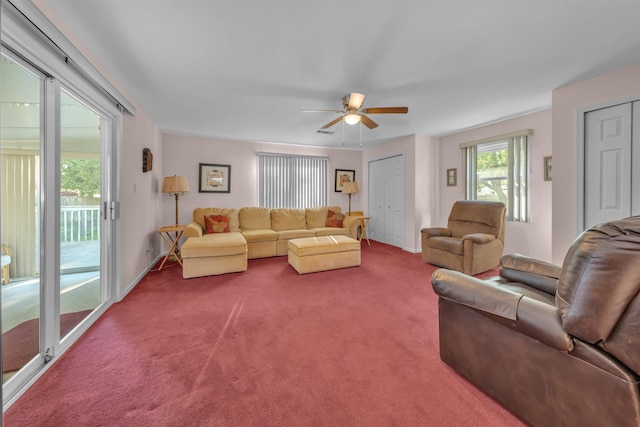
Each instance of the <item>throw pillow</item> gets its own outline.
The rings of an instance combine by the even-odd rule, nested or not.
[[[343,221],[345,217],[345,215],[341,214],[341,213],[330,210],[328,210],[327,215],[326,226],[329,227],[343,227]]]
[[[230,232],[229,224],[229,220],[228,216],[224,215],[211,215],[205,217],[205,234],[218,233],[225,233]]]

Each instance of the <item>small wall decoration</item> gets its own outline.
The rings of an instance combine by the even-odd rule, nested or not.
[[[355,182],[355,170],[349,170],[335,169],[335,192],[342,192],[343,185],[347,182]]]
[[[145,148],[144,147],[143,152],[142,171],[145,172],[151,171],[153,166],[153,155],[150,149],[149,148]]]
[[[551,181],[552,179],[552,156],[548,156],[544,157],[544,181]]]
[[[446,177],[447,181],[447,186],[456,186],[457,184],[457,169],[455,168],[450,168],[452,169],[447,169],[447,173]]]
[[[199,192],[230,193],[230,165],[208,164],[199,163]]]

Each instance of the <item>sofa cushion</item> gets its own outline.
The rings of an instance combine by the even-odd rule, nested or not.
[[[229,223],[229,217],[225,215],[210,215],[205,217],[205,229],[204,233],[206,234],[219,233],[230,232]]]
[[[287,240],[301,238],[314,237],[315,235],[314,230],[300,229],[295,230],[283,230],[278,232],[278,240]]]
[[[350,235],[350,231],[348,228],[330,227],[317,227],[310,230],[314,232],[316,236],[332,236],[341,235],[348,236]]]
[[[327,213],[329,209],[335,212],[341,213],[341,208],[338,206],[332,206],[328,207],[324,206],[325,207],[305,208],[306,224],[307,228],[316,228],[325,227],[326,225]]]
[[[245,207],[240,209],[239,216],[240,226],[241,230],[271,230],[271,218],[270,214],[271,210],[269,208],[255,207]]]
[[[336,212],[330,209],[327,212],[326,223],[326,227],[343,227],[343,221],[345,217],[346,216],[340,213],[341,212]]]
[[[206,228],[205,219],[203,219],[207,216],[214,215],[224,215],[228,216],[229,220],[229,228],[231,232],[240,232],[238,212],[238,209],[218,208],[196,208],[193,212],[193,221],[199,224],[204,231]]]
[[[278,233],[270,229],[263,229],[259,230],[243,230],[242,234],[249,243],[257,242],[270,241],[275,241],[278,237]]]
[[[276,231],[306,229],[305,211],[302,209],[271,209],[271,228]]]

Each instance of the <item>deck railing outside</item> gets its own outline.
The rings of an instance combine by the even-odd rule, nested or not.
[[[61,209],[61,227],[60,231],[61,237],[61,242],[72,242],[100,240],[100,206],[63,206]]]

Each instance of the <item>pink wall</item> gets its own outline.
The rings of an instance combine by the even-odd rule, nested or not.
[[[123,137],[123,149],[121,187],[121,204],[120,209],[122,221],[122,243],[123,247],[122,260],[122,292],[136,282],[163,249],[159,237],[154,231],[162,225],[161,211],[162,207],[156,201],[155,193],[162,178],[162,157],[161,134],[154,122],[139,108],[135,117],[129,116],[124,116]],[[154,158],[152,171],[142,173],[142,148],[150,148]]]
[[[582,207],[577,205],[577,158],[578,142],[578,116],[579,110],[585,111],[592,107],[601,108],[608,104],[612,105],[618,102],[640,99],[640,64],[615,71],[598,77],[554,90],[552,95],[553,109],[552,119],[554,169],[553,190],[553,261],[560,264],[568,248],[580,231],[577,227],[578,213],[582,213]]]
[[[526,129],[533,129],[533,135],[529,138],[530,154],[530,203],[531,221],[526,223],[507,222],[505,236],[505,253],[520,253],[547,261],[551,261],[551,236],[552,226],[551,222],[552,182],[544,181],[543,168],[543,158],[552,154],[551,124],[551,110],[545,110],[441,138],[440,149],[440,158],[439,183],[440,195],[439,212],[436,219],[439,225],[445,225],[452,206],[455,201],[464,199],[463,157],[458,144]],[[457,187],[446,187],[445,175],[448,168],[457,168],[458,172]],[[554,173],[559,169],[559,163],[554,159],[556,166]]]
[[[164,134],[162,143],[164,175],[185,175],[192,191],[179,198],[179,221],[184,224],[191,222],[193,209],[200,207],[215,207],[238,208],[258,205],[257,178],[257,152],[266,152],[320,156],[329,157],[328,195],[329,205],[341,205],[343,212],[348,210],[348,196],[335,192],[335,169],[347,169],[356,171],[356,181],[362,184],[361,151],[319,148],[303,146],[210,138],[168,134]],[[198,193],[199,163],[222,164],[231,165],[231,193]],[[162,208],[162,224],[173,224],[175,220],[175,199],[157,190],[156,196]],[[353,210],[361,210],[363,186],[360,187],[361,192],[352,196],[351,206]]]

